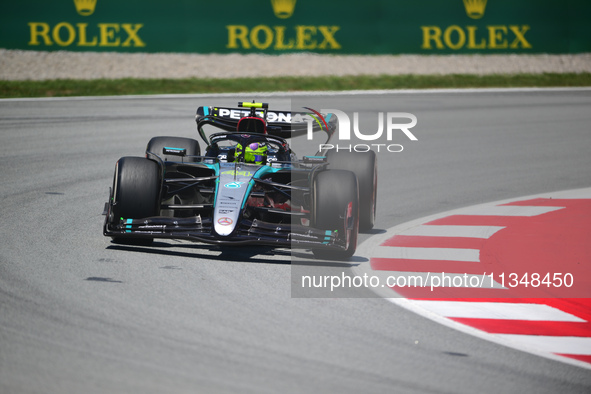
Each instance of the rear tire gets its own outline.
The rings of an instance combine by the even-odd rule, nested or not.
[[[112,220],[117,223],[121,218],[128,219],[140,219],[148,217],[158,216],[160,209],[160,192],[162,183],[160,166],[154,161],[145,158],[137,157],[123,157],[116,164],[113,188],[113,215]],[[133,244],[148,244],[152,242],[154,238],[138,238],[114,237],[113,240],[118,243]]]
[[[323,230],[338,230],[348,242],[346,249],[341,251],[337,250],[317,249],[313,250],[315,257],[323,259],[345,260],[354,255],[357,245],[359,218],[359,203],[357,179],[351,171],[331,170],[318,173],[313,181],[312,189],[313,201],[313,227]]]
[[[328,168],[334,170],[334,169],[352,171],[357,177],[359,192],[359,225],[360,231],[365,232],[369,231],[374,227],[376,214],[377,200],[377,159],[375,151],[359,152],[348,152],[344,151],[338,152],[330,149],[327,154],[327,159],[329,164]]]
[[[159,136],[157,137],[153,137],[149,142],[145,151],[158,155],[163,161],[167,161],[182,162],[180,161],[194,162],[194,159],[190,158],[183,158],[180,156],[163,154],[163,147],[186,149],[186,156],[200,156],[201,154],[199,143],[195,139],[180,137]]]

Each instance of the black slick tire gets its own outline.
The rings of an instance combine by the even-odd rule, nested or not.
[[[313,218],[312,226],[322,230],[338,231],[342,239],[347,241],[347,246],[345,250],[314,249],[313,252],[316,258],[338,260],[348,260],[355,252],[357,245],[359,219],[358,215],[359,203],[357,180],[353,172],[338,170],[321,171],[314,177],[312,189],[313,208],[312,206]]]
[[[160,166],[155,161],[140,157],[122,157],[116,164],[113,188],[113,220],[118,222],[121,218],[128,219],[140,219],[148,217],[158,216],[160,209],[160,192],[162,183]],[[153,238],[138,238],[114,237],[113,240],[118,243],[133,244],[148,244],[152,242]]]

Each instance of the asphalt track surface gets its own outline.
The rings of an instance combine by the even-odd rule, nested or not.
[[[117,158],[127,155],[141,156],[149,138],[156,135],[195,136],[193,115],[198,105],[233,105],[239,99],[262,99],[274,105],[290,104],[285,97],[182,97],[0,101],[1,225],[0,300],[0,393],[67,393],[324,392],[495,393],[499,392],[574,393],[591,392],[590,370],[532,355],[473,337],[423,318],[371,294],[345,293],[319,299],[295,292],[294,265],[314,269],[331,267],[330,262],[314,262],[308,252],[271,251],[263,248],[220,249],[206,245],[172,241],[156,242],[152,248],[115,245],[102,236],[102,211]],[[374,234],[401,223],[465,206],[551,191],[588,187],[591,182],[591,112],[591,90],[559,90],[391,93],[332,96],[296,96],[291,104],[356,112],[370,120],[378,112],[410,112],[418,117],[415,142],[397,134],[394,142],[405,146],[402,153],[379,153],[379,213]],[[310,142],[299,139],[293,146],[310,147]],[[358,254],[349,265],[368,260]]]

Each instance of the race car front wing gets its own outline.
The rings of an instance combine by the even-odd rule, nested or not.
[[[342,250],[346,248],[345,241],[339,236],[339,230],[322,230],[295,224],[280,224],[264,222],[256,219],[252,220],[243,219],[232,234],[225,236],[220,236],[213,231],[213,225],[211,219],[198,216],[186,218],[154,217],[139,219],[128,219],[122,218],[116,223],[109,223],[108,218],[105,222],[103,231],[104,235],[116,238],[158,238],[181,239],[212,244],[227,245],[265,245],[281,247],[302,248],[322,248]]]

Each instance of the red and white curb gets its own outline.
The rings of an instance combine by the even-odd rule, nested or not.
[[[378,278],[381,285],[372,288],[380,295],[394,303],[443,324],[490,341],[548,358],[591,369],[591,188],[525,197],[468,207],[423,218],[391,228],[386,233],[372,237],[358,247],[358,254],[369,257],[369,261],[353,269],[356,275]]]

